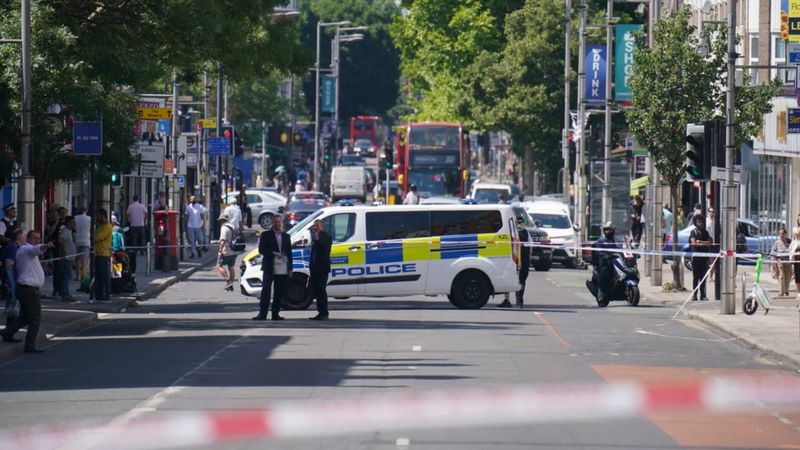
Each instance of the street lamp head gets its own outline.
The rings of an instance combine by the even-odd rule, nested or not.
[[[320,22],[322,21],[318,22],[318,26],[322,27],[335,26],[339,27],[351,25],[352,23],[349,21],[329,22]]]
[[[351,34],[353,35],[348,35],[340,36],[339,39],[340,42],[348,42],[359,41],[364,39],[364,35],[362,34]]]
[[[358,27],[354,27],[340,28],[339,30],[340,32],[359,31],[368,31],[370,27],[364,26],[356,26]]]

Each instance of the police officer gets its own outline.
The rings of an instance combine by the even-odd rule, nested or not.
[[[320,220],[315,220],[312,230],[312,244],[310,262],[309,268],[310,272],[310,283],[316,298],[318,314],[310,319],[323,321],[329,319],[328,300],[326,288],[331,265],[330,264],[330,255],[332,243],[332,237],[325,231],[323,222]]]
[[[17,212],[14,203],[9,203],[3,207],[4,216],[2,220],[0,220],[0,247],[4,246],[15,239],[16,230],[20,228],[17,219]]]
[[[600,305],[605,302],[611,288],[612,274],[613,276],[612,265],[612,260],[615,255],[613,252],[592,251],[592,263],[597,269],[597,285],[598,289],[597,300]],[[594,243],[593,247],[604,249],[612,248],[616,249],[620,248],[620,243],[615,240],[615,228],[610,220],[602,227],[603,236]]]
[[[531,248],[524,245],[530,241],[531,243],[528,231],[524,227],[522,219],[518,217],[517,222],[517,227],[519,235],[519,239],[523,245],[520,250],[520,265],[518,274],[519,282],[521,286],[520,290],[516,292],[516,306],[519,310],[523,308],[523,298],[527,279],[529,274],[530,266],[530,262]],[[504,301],[497,306],[505,309],[511,307],[510,298],[509,294],[507,293]]]
[[[702,213],[696,213],[693,217],[695,228],[690,234],[690,248],[693,253],[705,253],[710,251],[713,241],[706,227],[706,219]],[[700,300],[707,301],[706,290],[706,284],[703,279],[708,271],[709,261],[708,257],[704,256],[692,256],[693,292],[691,299],[693,301],[697,301],[698,290],[700,295]]]
[[[417,187],[415,184],[411,184],[409,191],[406,195],[405,200],[404,198],[403,204],[408,205],[414,205],[419,204],[420,200],[417,191]]]

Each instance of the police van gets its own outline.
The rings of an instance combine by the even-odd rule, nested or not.
[[[492,295],[518,291],[520,287],[518,282],[519,246],[514,212],[510,205],[405,205],[401,206],[358,206],[330,207],[319,210],[289,230],[293,247],[293,272],[283,304],[287,309],[305,309],[312,303],[313,297],[307,284],[311,237],[310,228],[315,220],[320,219],[333,240],[330,272],[327,291],[330,297],[364,296],[375,297],[422,295],[446,295],[452,304],[460,308],[477,309],[483,307]],[[244,295],[259,296],[261,289],[261,257],[256,249],[244,257],[240,282]]]

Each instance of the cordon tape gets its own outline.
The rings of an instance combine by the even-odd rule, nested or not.
[[[75,449],[79,448],[152,449],[171,447],[210,445],[247,439],[269,439],[302,438],[397,430],[508,426],[512,425],[611,420],[653,413],[722,413],[800,409],[800,378],[790,375],[770,377],[711,377],[693,381],[652,383],[622,382],[582,384],[528,385],[460,390],[429,391],[372,396],[363,398],[281,403],[265,409],[160,413],[140,417],[112,426],[102,423],[80,423],[0,431],[0,449]]]

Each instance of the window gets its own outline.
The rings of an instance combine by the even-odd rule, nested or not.
[[[495,233],[502,228],[502,217],[499,211],[495,210],[460,210],[458,211],[433,211],[431,214],[432,234],[435,236],[443,236],[473,234],[486,233]]]
[[[248,204],[252,204],[261,203],[262,201],[261,197],[259,195],[255,194],[247,194],[247,200]]]
[[[387,212],[370,212],[366,213],[366,220],[367,240],[372,241],[426,237],[430,237],[430,213],[423,211]]]
[[[571,228],[569,221],[567,217],[563,215],[549,214],[531,213],[531,217],[535,220],[540,222],[542,228],[559,229],[566,229]]]
[[[786,57],[786,44],[781,37],[775,37],[774,39],[775,59],[782,59]]]
[[[344,213],[330,216],[322,220],[326,232],[331,235],[333,242],[344,242],[354,235],[356,216],[354,213]]]

